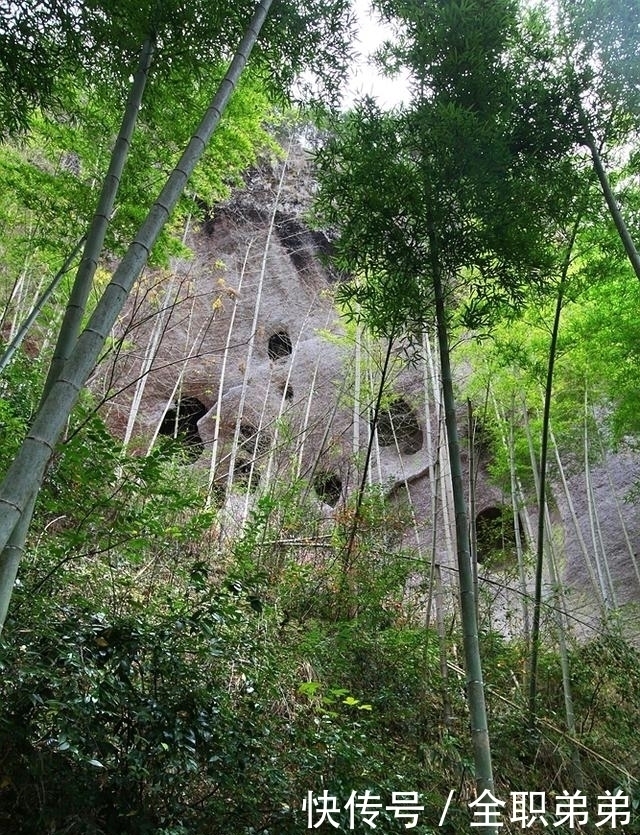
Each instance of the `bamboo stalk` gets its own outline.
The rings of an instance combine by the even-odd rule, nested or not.
[[[160,313],[156,318],[147,342],[139,376],[138,376],[132,401],[129,411],[128,419],[122,444],[122,452],[125,453],[131,439],[150,370],[156,358],[158,349],[167,327],[176,304],[178,296],[173,279],[168,284]],[[173,295],[173,303],[170,305],[170,300]]]
[[[260,0],[229,68],[208,110],[144,222],[136,238],[120,263],[96,307],[88,325],[65,364],[64,373],[55,381],[42,403],[30,430],[0,486],[0,626],[4,623],[18,568],[21,550],[17,548],[6,554],[4,550],[19,525],[22,516],[27,524],[32,506],[59,436],[65,426],[81,390],[94,365],[119,313],[123,306],[135,281],[146,263],[149,253],[182,193],[189,177],[192,173],[218,124],[241,75],[271,6],[272,0]],[[20,531],[21,539],[26,535],[26,529]]]
[[[451,486],[451,471],[449,461],[449,454],[446,439],[441,378],[436,369],[436,362],[438,354],[437,343],[433,350],[427,333],[425,339],[435,410],[436,410],[437,444],[436,458],[438,463],[439,492],[448,565],[456,565],[456,553],[454,545],[454,534],[450,511],[452,503]],[[452,586],[457,589],[458,581],[456,573]]]
[[[11,361],[29,331],[58,286],[61,280],[71,267],[86,238],[82,237],[77,243],[47,287],[34,304],[28,316],[18,328],[10,342],[0,358],[0,375]],[[41,347],[41,354],[45,349]]]
[[[453,718],[453,714],[451,706],[451,701],[449,697],[449,678],[448,674],[449,664],[447,654],[447,648],[446,633],[444,617],[444,602],[443,587],[440,568],[439,564],[434,563],[435,573],[435,587],[436,617],[437,631],[439,643],[439,659],[442,682],[443,714],[443,722],[446,727],[451,725]]]
[[[195,303],[195,295],[192,299],[190,313],[188,318],[184,349],[186,355],[184,360],[181,364],[176,383],[174,386],[175,394],[175,404],[176,416],[174,422],[173,435],[173,439],[177,441],[180,420],[182,407],[182,396],[183,390],[182,385],[187,364],[190,353],[195,352],[195,348],[196,340],[191,348],[189,348]],[[199,337],[205,327],[201,327],[198,335]],[[209,324],[212,320],[213,316],[209,320]]]
[[[374,380],[373,357],[373,346],[370,338],[368,335],[368,355],[370,359],[368,366],[368,372],[369,394],[367,405],[367,447],[372,443],[377,477],[377,483],[382,484],[383,482],[381,452],[377,428],[377,421],[375,418],[375,401],[371,399],[376,389],[376,384]],[[370,488],[374,482],[373,468],[368,466],[368,481]]]
[[[575,509],[571,492],[569,488],[561,458],[554,434],[550,427],[550,439],[554,453],[563,489],[564,494],[577,538],[582,552],[593,589],[599,601],[603,615],[606,613],[606,606],[603,593],[604,589],[597,579],[594,567],[591,560],[589,553]]]
[[[529,724],[533,728],[536,717],[537,679],[537,666],[538,662],[544,544],[545,509],[547,505],[546,492],[548,447],[554,373],[562,312],[574,245],[581,224],[582,212],[579,210],[570,232],[560,272],[560,278],[556,300],[549,350],[543,402],[543,417],[541,441],[538,500],[539,516],[538,521],[534,603],[531,640],[529,694]]]
[[[425,332],[422,337],[423,355],[423,389],[427,454],[429,462],[428,475],[430,490],[431,522],[431,533],[429,573],[427,603],[425,613],[425,667],[428,660],[429,632],[432,606],[435,602],[436,628],[442,685],[443,711],[443,721],[446,727],[453,720],[448,688],[447,643],[444,616],[444,597],[440,567],[437,554],[438,542],[438,506],[440,478],[439,473],[441,448],[439,444],[434,446],[433,438],[434,434],[433,425],[440,426],[440,415],[436,403],[436,391],[432,388],[433,398],[429,394],[429,366],[427,358],[430,351],[429,336]]]
[[[427,221],[430,262],[430,273],[435,305],[448,456],[451,470],[451,479],[455,516],[457,562],[459,575],[461,616],[463,628],[463,644],[465,663],[466,682],[474,759],[476,787],[479,793],[494,790],[494,782],[482,667],[479,643],[473,582],[470,559],[468,518],[464,493],[455,401],[451,364],[447,314],[438,236],[432,223]],[[495,835],[497,828],[491,824],[484,827],[486,835]]]
[[[411,517],[412,527],[414,533],[418,558],[422,562],[424,558],[417,518],[405,467],[402,453],[400,447],[393,419],[393,415],[390,412],[390,424],[393,436],[394,444],[400,468],[401,481],[404,487],[406,494]]]
[[[45,383],[36,421],[77,340],[88,297],[108,226],[137,118],[154,50],[153,38],[148,38],[143,46],[137,70],[129,93],[121,126],[114,146],[96,210],[92,218],[86,238],[83,254],[58,336],[53,357]],[[36,497],[57,438],[67,422],[81,387],[89,376],[91,368],[89,364],[80,370],[67,393],[68,401],[66,405],[54,404],[53,411],[61,410],[64,414],[57,430],[50,431],[53,418],[49,418],[49,425],[40,439],[35,433],[32,437],[34,447],[32,453],[27,450],[29,434],[25,440],[18,455],[25,450],[30,463],[24,466],[33,467],[34,478],[30,491],[21,495],[17,503],[9,501],[9,506],[19,513],[7,527],[0,546],[0,632],[3,627],[19,564],[25,548],[26,539],[35,506]],[[110,323],[104,322],[104,330],[96,329],[97,343],[88,353],[94,364],[123,302],[124,298]],[[32,464],[39,450],[41,461],[40,466]],[[80,361],[86,359],[80,351]]]
[[[556,603],[552,610],[557,632],[562,677],[566,724],[569,734],[573,737],[577,736],[570,670],[566,638],[568,629],[568,623],[564,586],[560,582],[554,550],[551,521],[547,502],[544,501],[538,512],[543,518],[542,526],[538,525],[538,532],[542,532],[543,540],[542,547],[547,556],[547,564]],[[542,485],[541,470],[537,462],[527,415],[525,410],[525,429],[528,442],[535,485],[538,496],[542,496]],[[571,752],[573,780],[578,789],[584,785],[579,750],[576,746],[572,746]],[[537,547],[540,551],[540,542]]]
[[[640,588],[640,566],[639,568],[637,557],[630,539],[622,511],[617,491],[612,481],[610,471],[606,463],[604,447],[601,436],[596,423],[597,436],[599,443],[602,455],[605,460],[604,468],[609,486],[610,490],[610,495],[613,497],[628,553],[635,572],[636,578]]]
[[[345,565],[349,565],[352,558],[359,521],[359,516],[362,506],[373,448],[374,440],[377,436],[376,430],[381,408],[382,399],[387,381],[387,375],[389,370],[394,342],[392,335],[388,341],[374,408],[372,428],[363,466],[363,472],[357,492],[353,518],[344,554]]]
[[[261,410],[254,438],[250,464],[242,518],[243,525],[248,519],[251,502],[251,492],[255,470],[259,454],[261,436],[265,428],[265,418],[267,411],[273,375],[273,369],[271,368],[269,373]]]
[[[290,158],[290,145],[284,161],[275,196],[262,254],[261,267],[258,279],[257,290],[250,336],[248,341],[240,400],[237,413],[231,452],[229,460],[229,468],[227,480],[227,494],[231,495],[235,471],[235,463],[237,455],[241,425],[248,387],[248,383],[258,329],[259,318],[262,296],[266,274],[268,255],[275,225],[275,221],[285,176]]]
[[[473,577],[476,611],[476,618],[478,619],[479,600],[477,546],[476,511],[475,497],[476,475],[474,442],[476,421],[473,412],[471,401],[467,398],[467,421],[468,441],[467,445],[468,461],[468,484],[470,557]]]
[[[616,605],[610,576],[606,563],[606,556],[604,567],[600,553],[600,544],[598,540],[596,518],[595,499],[592,486],[588,429],[588,392],[585,384],[584,402],[585,406],[584,421],[584,471],[588,513],[592,545],[596,570],[602,593],[605,609],[609,610]]]
[[[354,370],[355,377],[354,380],[353,403],[353,439],[352,448],[354,461],[357,468],[360,449],[360,424],[361,402],[361,380],[362,328],[358,321],[358,311],[356,311]]]
[[[428,475],[430,494],[431,520],[431,539],[429,573],[428,593],[425,617],[425,629],[429,630],[435,579],[435,572],[437,557],[437,532],[438,472],[439,463],[438,458],[434,453],[433,428],[435,405],[435,398],[431,398],[429,392],[429,372],[427,358],[428,335],[424,333],[422,337],[422,372],[426,445],[429,464]],[[439,416],[435,414],[435,423],[439,426]]]
[[[161,418],[158,422],[151,438],[146,453],[147,458],[150,455],[157,440],[166,412],[176,403],[176,419],[174,429],[174,440],[177,436],[177,431],[179,416],[179,409],[181,398],[180,393],[185,372],[188,364],[195,354],[198,345],[198,341],[210,326],[213,316],[211,316],[200,328],[186,356],[181,360],[179,372],[171,393],[165,404],[163,414]]]
[[[8,310],[13,302],[13,314],[11,319],[8,337],[10,342],[14,339],[16,333],[18,328],[18,322],[21,317],[22,306],[25,293],[27,268],[29,256],[27,256],[22,270],[13,286],[7,305]]]
[[[515,460],[514,429],[514,413],[513,402],[509,422],[509,434],[507,438],[502,428],[507,420],[501,410],[490,386],[489,390],[497,420],[503,445],[507,451],[509,459],[510,484],[511,500],[518,567],[518,577],[521,601],[523,622],[523,629],[525,640],[529,645],[530,637],[530,627],[526,571],[524,559],[524,550],[520,528],[520,507],[526,507],[522,489],[517,476]],[[527,515],[527,521],[531,538],[532,536],[531,525]]]
[[[267,463],[263,477],[264,488],[267,492],[270,486],[275,457],[279,443],[280,429],[287,405],[287,393],[305,328],[317,302],[317,296],[314,296],[303,319],[292,347],[287,373],[279,402],[278,412],[274,424],[274,431],[270,441]]]
[[[225,389],[225,381],[233,331],[235,323],[239,297],[242,290],[243,281],[246,274],[248,259],[256,238],[252,238],[247,247],[238,281],[237,292],[233,294],[233,304],[223,354],[216,404],[216,410],[214,418],[214,435],[211,452],[206,500],[205,507],[210,509],[213,499],[215,477],[218,461],[222,405],[222,401]]]
[[[44,389],[45,395],[59,376],[77,341],[89,296],[111,218],[125,165],[127,160],[155,49],[155,37],[148,37],[142,47],[138,64],[126,103],[122,123],[111,154],[108,170],[104,178],[100,195],[87,235],[83,255],[66,308]]]
[[[601,155],[596,142],[591,132],[587,130],[585,138],[585,143],[591,154],[594,167],[611,217],[613,221],[630,263],[638,279],[640,279],[640,256],[621,211],[610,183],[609,178],[604,166]]]
[[[307,394],[307,400],[299,437],[300,441],[297,452],[297,461],[295,471],[295,479],[298,480],[302,477],[302,471],[306,441],[308,432],[313,398],[315,397],[317,386],[317,381],[321,355],[318,351]],[[329,312],[326,323],[328,325],[333,313]],[[337,397],[336,399],[336,409],[337,407]],[[315,464],[313,468],[315,471]]]

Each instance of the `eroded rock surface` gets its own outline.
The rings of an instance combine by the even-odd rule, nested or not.
[[[247,187],[193,228],[186,239],[194,257],[177,263],[167,274],[148,272],[118,326],[125,341],[109,368],[103,368],[94,383],[112,395],[105,412],[111,428],[135,448],[148,449],[158,434],[179,434],[188,445],[190,461],[211,474],[222,495],[231,484],[248,490],[275,478],[305,478],[326,510],[339,505],[357,485],[362,458],[368,442],[373,394],[382,362],[381,348],[345,329],[335,310],[332,291],[338,278],[323,259],[331,249],[330,236],[309,229],[305,219],[314,191],[309,159],[303,147],[293,142],[288,160],[266,162],[248,177]],[[435,541],[435,554],[455,588],[455,569],[451,555],[452,521],[439,501],[434,517],[432,501],[433,477],[439,478],[440,496],[449,489],[444,457],[436,477],[433,465],[444,446],[436,418],[433,390],[422,369],[397,364],[390,393],[384,401],[370,472],[400,504],[410,501],[413,516],[402,540],[430,559]],[[640,476],[634,457],[620,455],[593,470],[592,486],[599,516],[599,533],[594,541],[584,483],[577,476],[570,481],[580,536],[565,500],[559,497],[556,518],[561,541],[559,568],[571,602],[586,620],[599,616],[602,592],[592,581],[598,573],[595,551],[606,551],[611,567],[605,583],[612,601],[623,603],[640,600],[640,588],[632,557],[640,541],[640,523],[634,506],[623,501],[625,493]],[[508,632],[508,610],[522,618],[521,589],[516,578],[515,536],[509,518],[512,501],[489,482],[485,461],[480,458],[475,510],[479,533],[480,577],[486,576],[485,592],[495,600],[496,624]],[[521,511],[520,534],[525,546],[531,538],[531,520]],[[489,551],[501,552],[501,563],[491,562]],[[357,367],[360,371],[360,394],[355,384]]]

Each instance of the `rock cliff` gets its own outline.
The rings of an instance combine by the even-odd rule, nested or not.
[[[356,489],[363,453],[368,443],[372,403],[381,363],[381,348],[342,323],[334,305],[332,288],[338,279],[325,259],[332,248],[327,234],[311,230],[305,221],[314,190],[309,157],[302,144],[293,140],[286,159],[265,161],[248,176],[246,187],[187,231],[185,239],[194,256],[175,263],[168,272],[147,272],[119,324],[120,347],[110,365],[93,380],[109,398],[104,412],[112,429],[137,449],[147,450],[160,433],[182,439],[188,457],[209,479],[218,501],[230,507],[240,491],[247,495],[277,479],[304,478],[327,515]],[[640,519],[625,495],[640,473],[636,458],[617,454],[593,469],[590,487],[578,475],[570,480],[571,507],[560,489],[553,515],[555,552],[569,611],[579,632],[592,627],[607,609],[640,601],[640,576],[635,555],[640,544]],[[395,502],[410,503],[413,521],[403,539],[428,559],[435,541],[437,559],[455,588],[451,543],[453,522],[443,501],[431,502],[436,483],[441,498],[448,489],[436,390],[425,362],[419,367],[404,363],[398,353],[380,420],[370,473]],[[495,599],[492,617],[498,628],[509,631],[509,618],[523,619],[522,597],[515,570],[515,540],[510,499],[487,478],[487,461],[479,444],[475,499],[481,583],[484,593]],[[533,538],[535,514],[521,507],[518,535],[525,544]],[[607,555],[610,569],[605,572],[603,554]],[[588,486],[595,501],[587,502]]]

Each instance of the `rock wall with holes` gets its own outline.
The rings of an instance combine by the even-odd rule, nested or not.
[[[323,258],[331,249],[326,234],[309,230],[304,220],[314,192],[309,159],[302,146],[296,146],[286,161],[272,161],[250,173],[246,187],[226,204],[215,208],[186,238],[194,257],[174,263],[168,273],[147,272],[117,327],[124,344],[93,384],[109,397],[105,412],[110,427],[136,449],[149,449],[158,435],[173,436],[183,444],[188,461],[212,472],[217,489],[223,493],[233,486],[253,488],[271,478],[296,476],[309,480],[319,500],[331,508],[345,498],[357,480],[357,461],[369,440],[370,402],[354,403],[355,353],[360,351],[363,390],[377,384],[380,348],[364,342],[356,350],[354,338],[346,335],[332,302],[336,276]],[[420,410],[425,408],[420,375],[400,370],[382,410],[374,465],[377,478],[386,484],[425,473],[428,461]]]
[[[265,162],[248,176],[245,188],[191,229],[187,239],[193,258],[175,263],[167,273],[147,272],[117,327],[122,344],[93,382],[109,399],[104,410],[111,428],[137,450],[149,449],[159,433],[181,441],[188,462],[210,474],[219,499],[230,506],[239,492],[248,493],[275,478],[302,477],[328,515],[358,486],[358,466],[368,441],[372,399],[382,361],[380,347],[345,331],[332,304],[336,276],[323,260],[332,247],[326,234],[309,230],[305,222],[314,187],[309,158],[302,145],[294,144],[288,159]],[[371,471],[395,502],[412,507],[402,541],[428,560],[434,552],[450,589],[456,586],[456,570],[451,556],[454,521],[441,499],[450,489],[433,385],[425,368],[404,367],[399,358],[380,418]],[[572,479],[573,509],[558,487],[553,520],[559,579],[568,591],[568,610],[579,622],[593,623],[605,607],[640,600],[636,554],[640,546],[640,522],[635,507],[623,498],[640,471],[632,457],[612,456],[605,465],[594,469],[591,488],[600,519],[593,519],[584,484]],[[531,569],[524,590],[518,581],[516,545],[533,541],[536,515],[521,506],[517,531],[513,524],[511,497],[502,494],[487,477],[487,448],[476,442],[475,510],[480,588],[493,605],[484,608],[496,629],[519,632],[528,615],[522,593],[532,593]],[[355,385],[356,366],[360,371],[360,392]],[[611,569],[602,568],[606,552]],[[468,476],[468,454],[463,455]]]
[[[117,328],[125,346],[97,382],[112,394],[105,410],[110,427],[138,449],[148,448],[158,434],[174,436],[183,442],[188,460],[213,471],[216,487],[222,492],[230,485],[256,487],[261,479],[294,474],[311,479],[322,499],[334,506],[345,493],[350,474],[349,452],[352,442],[351,415],[346,405],[348,376],[338,319],[332,303],[333,274],[320,261],[329,244],[325,234],[309,231],[302,219],[310,203],[312,186],[304,150],[297,146],[286,163],[274,160],[249,175],[246,189],[210,214],[186,239],[194,257],[174,263],[169,274],[147,273]]]

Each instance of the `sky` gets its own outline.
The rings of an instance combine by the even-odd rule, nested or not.
[[[391,33],[390,29],[381,25],[377,14],[371,9],[369,0],[355,0],[354,7],[358,22],[358,40],[355,47],[360,57],[348,82],[345,92],[344,106],[348,107],[351,102],[360,96],[372,95],[382,107],[392,107],[408,100],[408,89],[406,77],[384,78],[367,60]]]

